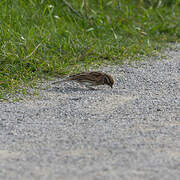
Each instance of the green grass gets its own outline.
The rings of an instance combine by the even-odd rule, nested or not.
[[[110,63],[116,63],[120,64],[124,61],[138,60],[142,56],[150,56],[161,50],[169,42],[180,42],[180,0],[114,0],[71,0],[67,1],[61,0],[1,0],[0,3],[0,99],[4,97],[8,94],[21,92],[26,93],[25,86],[29,86],[34,87],[39,78],[66,74],[81,71],[97,64]]]

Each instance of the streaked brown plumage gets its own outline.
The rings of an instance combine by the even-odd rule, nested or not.
[[[103,72],[94,71],[90,72],[83,72],[78,74],[72,75],[63,80],[53,83],[54,84],[66,81],[75,81],[79,83],[88,87],[102,85],[107,85],[111,87],[112,89],[114,82],[114,81],[111,75],[105,73]]]

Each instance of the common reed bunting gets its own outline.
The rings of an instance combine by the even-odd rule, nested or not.
[[[114,82],[114,81],[111,75],[107,74],[103,72],[98,72],[94,71],[92,72],[83,72],[78,74],[72,75],[63,80],[55,82],[53,84],[69,81],[73,81],[77,82],[81,85],[85,85],[85,86],[90,88],[93,89],[91,86],[106,85],[110,86],[112,89]]]

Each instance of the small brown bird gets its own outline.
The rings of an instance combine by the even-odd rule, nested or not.
[[[78,74],[72,75],[63,80],[56,82],[52,83],[54,84],[62,82],[70,81],[74,81],[80,83],[78,84],[84,85],[90,88],[92,87],[90,86],[106,85],[110,86],[112,89],[114,82],[114,81],[111,75],[107,74],[103,72],[99,72],[94,71],[90,72],[83,72]]]

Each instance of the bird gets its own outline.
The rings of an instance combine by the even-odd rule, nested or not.
[[[82,72],[77,74],[71,75],[68,77],[60,81],[55,82],[52,84],[62,83],[60,82],[74,81],[80,84],[80,85],[84,85],[89,88],[93,89],[92,86],[105,85],[107,85],[111,87],[112,89],[113,87],[114,81],[111,75],[108,74],[100,71],[92,71],[88,72]]]

